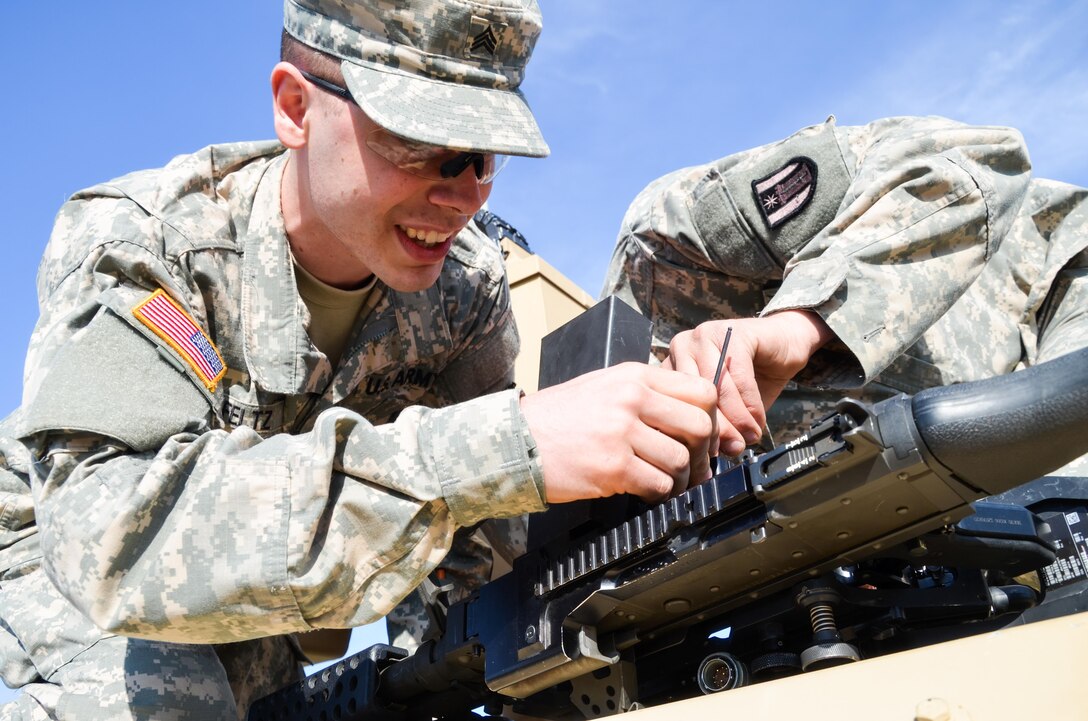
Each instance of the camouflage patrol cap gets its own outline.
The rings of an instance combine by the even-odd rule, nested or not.
[[[519,87],[543,21],[536,0],[284,0],[284,29],[300,42],[340,58],[345,82],[357,103],[371,119],[394,134],[417,141],[465,150],[542,157],[548,154],[548,148]]]

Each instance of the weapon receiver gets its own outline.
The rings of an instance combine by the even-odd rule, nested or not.
[[[511,572],[482,587],[471,598],[448,606],[441,637],[406,657],[399,649],[378,645],[255,705],[249,719],[388,718],[461,718],[480,705],[496,711],[504,704],[538,716],[588,718],[876,655],[1010,622],[1045,600],[1049,583],[1022,578],[1054,562],[1055,510],[1088,509],[1088,479],[1068,479],[1078,497],[1028,504],[998,496],[1088,452],[1088,349],[1011,375],[890,398],[871,406],[848,400],[800,437],[763,454],[748,453],[704,483],[653,507],[627,498],[570,509],[555,507],[540,522],[545,537],[514,563]],[[618,309],[611,303],[603,315],[587,321],[613,327]]]

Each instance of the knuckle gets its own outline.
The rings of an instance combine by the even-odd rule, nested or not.
[[[687,474],[690,462],[690,452],[687,447],[677,443],[672,445],[665,461],[667,467],[662,469],[674,478]]]
[[[746,409],[750,414],[752,418],[752,424],[758,426],[760,422],[759,419],[765,416],[765,410],[761,404],[747,404]]]
[[[677,482],[674,486],[671,495],[678,495],[683,493],[688,490],[690,483],[689,484],[690,476],[685,476],[677,480]]]
[[[702,406],[708,411],[716,407],[719,399],[719,390],[710,379],[700,378],[702,382],[699,387],[700,396],[699,400]]]
[[[708,413],[700,413],[695,417],[694,421],[696,437],[700,441],[710,437],[714,430],[714,421]]]
[[[659,499],[665,499],[672,495],[675,485],[674,479],[666,477],[667,478],[662,478],[657,490]]]
[[[686,331],[683,331],[673,336],[669,343],[669,348],[670,352],[676,351],[688,343],[694,332],[690,330]]]
[[[646,400],[647,391],[646,387],[639,383],[633,381],[622,384],[614,395],[615,400],[621,407],[631,409],[638,409],[642,407]]]
[[[732,440],[730,441],[742,440],[742,433],[735,423],[731,423],[719,428],[719,435],[722,440]]]
[[[667,498],[672,492],[674,481],[671,477],[663,475],[657,475],[645,486],[644,500],[658,501]]]
[[[701,341],[720,342],[724,333],[723,328],[727,321],[717,320],[709,320],[701,323],[692,330],[693,335]]]
[[[611,454],[604,459],[599,467],[603,478],[611,491],[610,495],[617,492],[622,492],[624,484],[629,474],[629,459],[619,454]]]

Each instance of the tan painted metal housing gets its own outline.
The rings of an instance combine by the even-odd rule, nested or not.
[[[630,721],[661,721],[677,719],[802,719],[806,721],[1008,721],[1012,720],[1081,721],[1088,718],[1088,684],[1084,681],[1088,663],[1088,612],[1074,615],[996,631],[895,654],[636,711],[624,717]]]
[[[515,378],[518,385],[527,392],[537,391],[538,383],[541,338],[573,318],[594,304],[594,298],[540,257],[527,251],[507,238],[500,241],[504,252],[511,291],[511,301],[521,340],[521,350],[515,364]]]

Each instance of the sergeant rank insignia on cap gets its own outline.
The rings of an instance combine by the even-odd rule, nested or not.
[[[799,213],[811,199],[815,192],[817,172],[817,165],[808,157],[795,157],[783,166],[769,175],[752,183],[757,206],[771,229],[776,228]]]
[[[226,366],[218,351],[207,336],[178,304],[160,288],[133,309],[134,316],[171,347],[192,369],[208,389],[213,392],[226,372]]]
[[[480,58],[489,60],[493,60],[498,47],[499,39],[498,35],[506,26],[500,23],[492,23],[486,19],[473,16],[470,21],[470,36],[468,40],[468,57]]]

